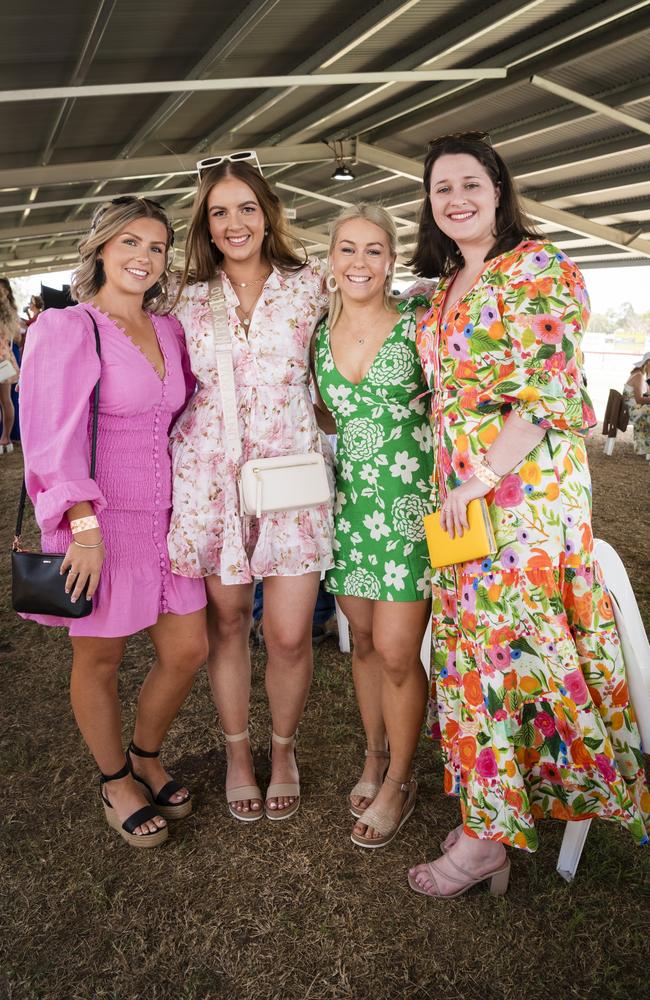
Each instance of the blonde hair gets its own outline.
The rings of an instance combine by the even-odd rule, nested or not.
[[[78,246],[81,262],[72,275],[71,284],[71,295],[78,302],[84,302],[93,298],[105,283],[104,265],[98,255],[108,241],[123,231],[127,224],[141,218],[150,218],[161,222],[167,230],[167,256],[165,269],[159,280],[144,294],[143,305],[152,313],[159,314],[168,311],[167,294],[167,283],[171,252],[174,241],[174,232],[163,207],[150,199],[126,196],[118,197],[99,206],[94,214],[89,232],[83,237]]]
[[[20,332],[20,322],[13,295],[10,283],[7,278],[0,278],[0,328],[4,329],[5,335],[9,340],[13,340]]]
[[[288,231],[281,202],[267,181],[255,167],[244,161],[224,162],[206,170],[200,177],[194,201],[185,246],[185,266],[181,277],[176,302],[186,285],[210,280],[218,270],[223,260],[223,254],[211,240],[208,215],[208,198],[214,186],[227,177],[237,178],[246,184],[256,196],[265,219],[265,233],[261,250],[263,259],[285,272],[295,272],[303,268],[309,260],[303,246],[303,257],[299,256],[293,249],[293,241]]]
[[[351,220],[362,219],[378,226],[387,236],[390,256],[395,259],[398,251],[398,236],[396,226],[389,212],[381,206],[365,202],[360,202],[343,209],[330,224],[330,240],[328,258],[332,255],[343,224]],[[331,330],[340,316],[342,305],[341,293],[338,289],[333,292],[329,291],[330,301],[328,319],[328,325]],[[393,271],[391,267],[384,288],[384,305],[390,311],[393,307],[392,282]]]

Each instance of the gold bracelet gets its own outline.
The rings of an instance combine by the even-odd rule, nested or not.
[[[70,520],[70,529],[73,535],[90,529],[99,528],[99,523],[97,517],[93,515]]]
[[[92,549],[100,547],[104,544],[102,539],[100,542],[92,544],[82,543],[73,538],[72,540],[74,544],[80,547],[87,549]]]

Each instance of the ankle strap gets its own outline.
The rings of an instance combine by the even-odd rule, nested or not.
[[[384,779],[398,786],[401,792],[409,792],[413,781],[412,775],[403,782],[399,780],[393,778],[386,774]]]
[[[390,759],[390,750],[379,750],[367,749],[363,752],[365,757],[375,758]]]
[[[139,757],[146,758],[154,758],[158,757],[160,753],[160,748],[156,751],[146,751],[140,748],[132,741],[131,742],[128,748],[128,752],[133,754]]]
[[[223,733],[226,742],[230,743],[243,741],[249,739],[249,732],[248,728],[242,732],[235,734],[231,734]]]
[[[125,760],[125,764],[121,769],[114,773],[109,775],[100,772],[100,784],[104,784],[115,780],[119,780],[125,777],[131,773],[131,769],[128,760]]]
[[[289,737],[283,737],[278,735],[274,732],[272,732],[272,740],[282,745],[287,745],[293,742],[296,738],[297,732]]]

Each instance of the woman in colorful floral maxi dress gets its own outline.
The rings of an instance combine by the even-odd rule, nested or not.
[[[613,818],[627,827],[637,842],[647,842],[648,793],[643,774],[643,761],[610,602],[593,560],[590,480],[583,437],[595,420],[582,380],[580,340],[588,318],[588,300],[580,270],[560,251],[537,238],[523,221],[506,165],[481,136],[473,133],[434,140],[425,163],[424,183],[427,196],[414,263],[420,274],[442,276],[418,334],[418,348],[432,393],[435,482],[447,531],[463,531],[468,501],[486,495],[498,548],[490,558],[445,568],[433,576],[436,693],[445,759],[445,789],[460,796],[463,824],[443,843],[443,859],[411,869],[408,880],[414,890],[446,899],[487,878],[494,893],[506,890],[509,871],[504,845],[534,851],[539,841],[534,821],[546,816],[562,820]]]

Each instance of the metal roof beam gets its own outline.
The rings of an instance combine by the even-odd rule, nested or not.
[[[428,66],[475,41],[496,27],[504,25],[521,14],[540,5],[541,0],[531,0],[522,4],[521,0],[499,0],[477,15],[463,20],[452,30],[435,38],[388,68],[394,71],[413,70],[417,67]],[[301,116],[299,120],[273,134],[269,141],[277,143],[293,138],[300,140],[318,129],[322,129],[333,116],[364,101],[385,88],[373,90],[363,87],[358,87],[319,108],[316,112]]]
[[[30,206],[31,210],[64,207],[82,206],[86,204],[92,205],[106,201],[109,196],[105,194],[100,196],[80,195],[76,198],[42,201],[36,202]],[[152,197],[157,199],[164,195],[173,195],[195,193],[196,186],[189,187],[175,188],[170,189],[132,192],[131,191],[121,192],[119,196],[132,196],[141,198]],[[18,204],[0,205],[0,215],[14,213],[22,210],[25,202]]]
[[[196,175],[196,155],[186,154],[136,158],[128,160],[110,160],[81,163],[51,164],[44,167],[19,167],[0,170],[0,190],[26,187],[77,183],[96,180],[125,180],[135,178],[149,178],[162,175]],[[261,166],[295,163],[325,162],[331,159],[332,153],[324,142],[298,145],[260,146],[256,149]],[[353,156],[354,144],[346,141],[343,145],[343,159],[349,159]],[[159,193],[164,195],[164,188]]]
[[[645,163],[636,168],[620,170],[615,174],[607,172],[580,180],[568,180],[553,186],[538,188],[533,186],[527,191],[546,203],[560,199],[593,194],[602,198],[604,191],[623,191],[628,194],[631,187],[650,185],[650,171]]]
[[[557,84],[534,74],[530,81],[533,85],[541,89],[587,109],[597,114],[603,115],[621,124],[650,136],[650,124],[634,116],[619,110],[574,90]]]
[[[640,152],[650,146],[650,139],[641,140],[637,134],[607,141],[572,147],[569,151],[558,153],[553,153],[546,156],[536,156],[531,160],[510,164],[513,175],[521,180],[573,166],[581,168],[595,163],[599,160],[606,160],[618,156],[625,156],[631,152]]]
[[[454,68],[449,69],[400,72],[396,71],[288,75],[204,79],[191,81],[183,80],[123,83],[42,88],[0,90],[0,103],[19,103],[58,99],[126,96],[130,97],[146,94],[226,91],[265,88],[304,87],[348,86],[364,83],[370,84],[395,83],[414,84],[436,80],[471,80],[505,78],[506,70],[499,68]]]
[[[336,133],[334,137],[371,131],[380,137],[386,130],[394,131],[393,122],[398,119],[407,119],[400,125],[400,131],[421,126],[434,115],[438,117],[485,100],[509,86],[527,81],[532,73],[545,72],[583,55],[594,53],[647,28],[650,24],[648,13],[650,0],[641,0],[623,5],[621,0],[607,0],[565,21],[560,21],[539,34],[531,34],[523,41],[477,64],[486,68],[496,64],[508,66],[508,76],[506,82],[483,86],[467,83],[451,88],[437,86],[424,90],[419,94],[350,124],[347,128]]]
[[[350,207],[354,202],[333,197],[323,193],[315,191],[311,191],[281,182],[276,182],[275,187],[284,190],[305,196],[307,202],[322,202],[344,208]],[[412,225],[412,221],[393,215],[394,221],[398,224],[409,227]]]

